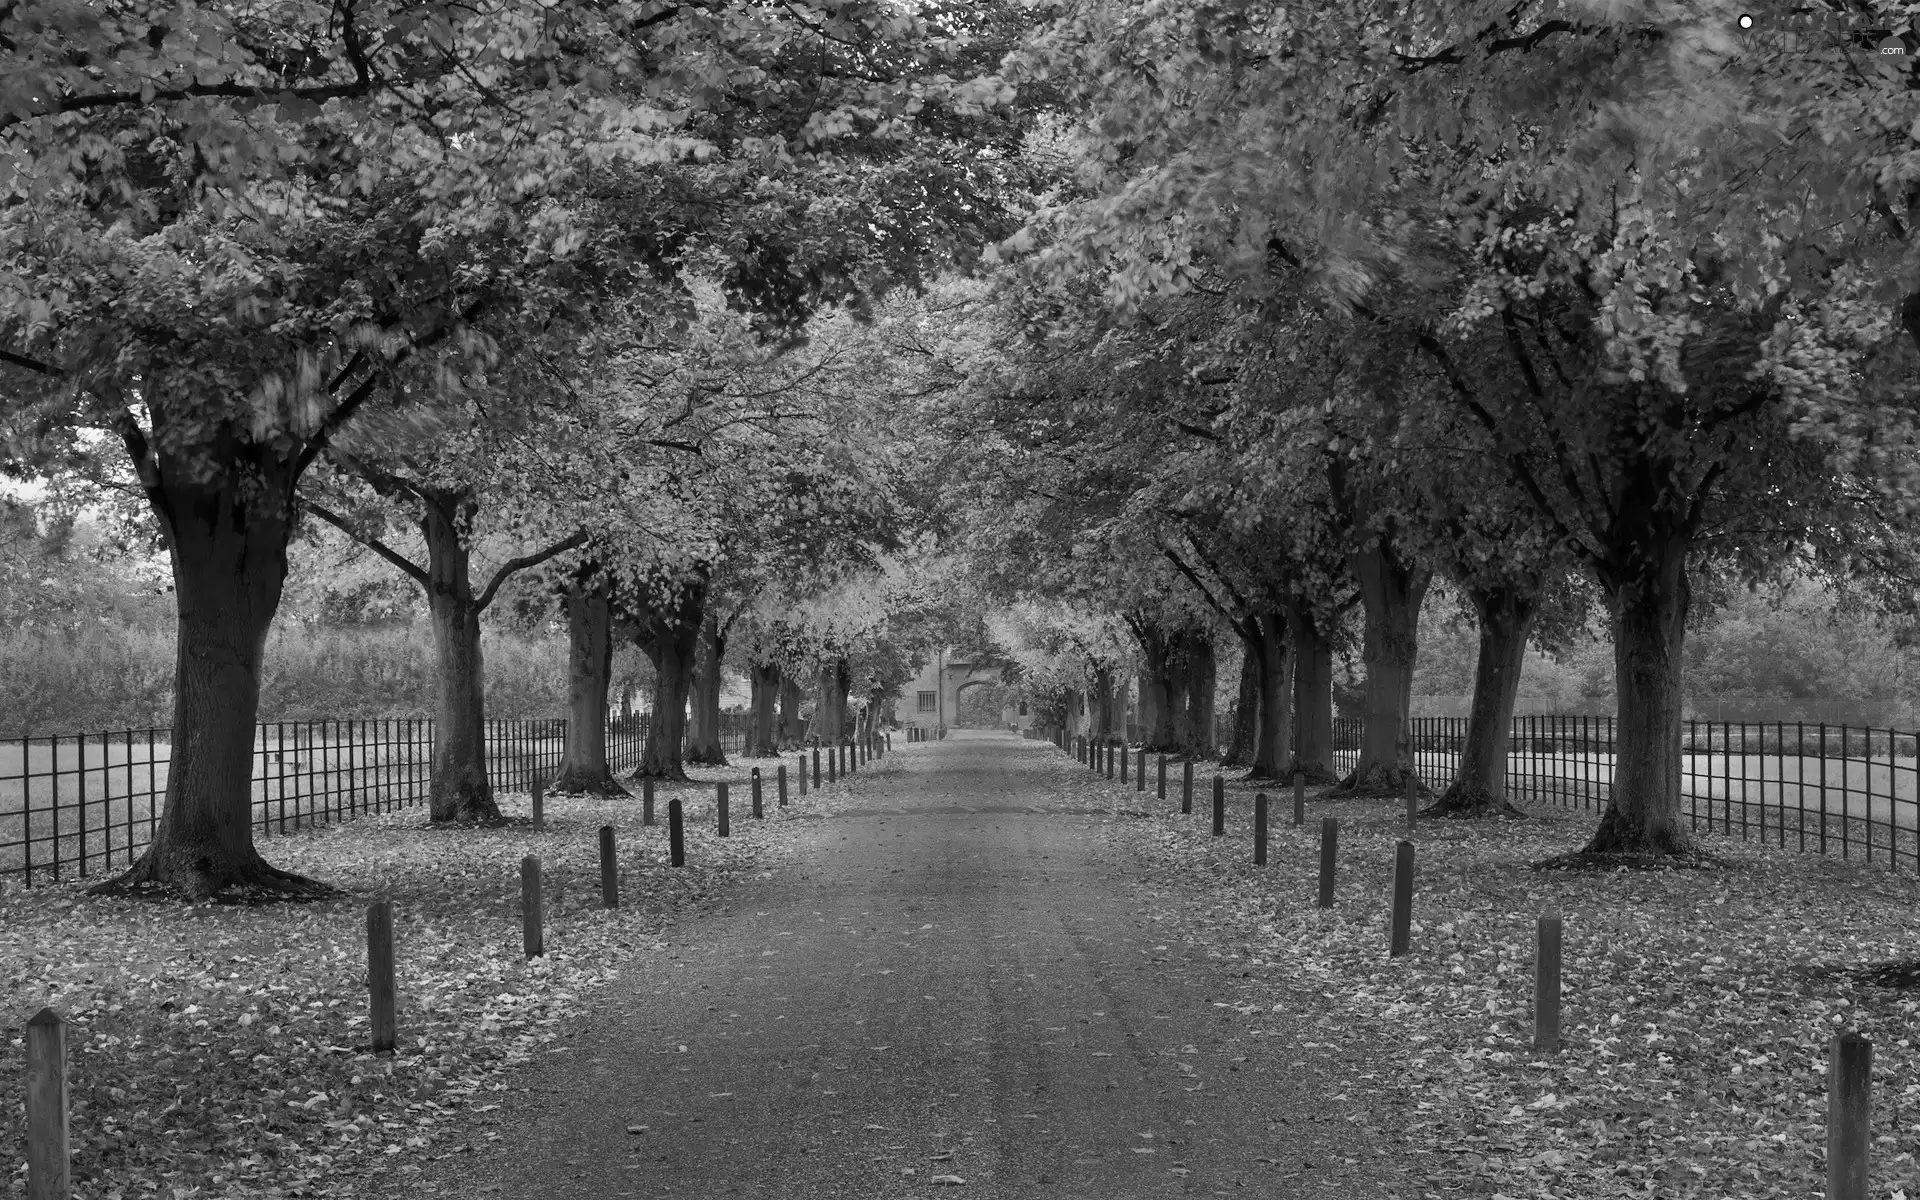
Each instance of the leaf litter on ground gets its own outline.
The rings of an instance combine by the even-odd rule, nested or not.
[[[526,793],[496,796],[508,826],[433,830],[417,806],[259,841],[269,862],[342,888],[340,899],[248,907],[84,896],[94,877],[0,893],[0,949],[7,1029],[0,1045],[0,1105],[13,1114],[6,1194],[25,1193],[24,1023],[46,1005],[67,1019],[74,1200],[359,1196],[370,1173],[417,1170],[415,1159],[458,1152],[502,1135],[489,1127],[509,1070],[541,1053],[567,1053],[567,1028],[635,955],[666,953],[676,914],[715,900],[730,879],[755,869],[769,839],[753,837],[744,804],[735,801],[730,839],[716,836],[712,780],[727,778],[744,800],[744,774],[756,764],[770,781],[777,759],[690,770],[692,783],[656,787],[656,826],[643,827],[640,797],[544,797],[545,832],[534,832]],[[399,1054],[370,1053],[365,932],[368,902],[393,901]],[[519,865],[526,853],[542,860],[545,957],[525,960],[521,940]],[[597,838],[600,825],[613,824],[620,864],[620,908],[601,909]],[[684,801],[687,867],[668,866],[666,803]],[[769,782],[764,810],[772,823],[797,813],[779,809]]]

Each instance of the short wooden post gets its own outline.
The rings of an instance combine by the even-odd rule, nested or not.
[[[605,824],[600,827],[598,835],[603,909],[613,909],[618,907],[618,876],[614,834],[614,827],[610,824]]]
[[[1871,1120],[1870,1076],[1872,1057],[1872,1043],[1857,1032],[1850,1031],[1837,1036],[1829,1042],[1827,1138],[1826,1157],[1827,1171],[1826,1200],[1867,1200]]]
[[[670,866],[681,867],[685,865],[683,818],[682,803],[676,798],[669,801],[667,806],[669,830]]]
[[[1192,802],[1194,763],[1189,759],[1183,763],[1182,797],[1181,810],[1182,814],[1190,814]]]
[[[1417,826],[1419,807],[1418,791],[1419,787],[1419,777],[1410,770],[1405,778],[1405,812],[1408,829],[1412,832]]]
[[[798,775],[798,793],[802,798],[808,794],[808,775],[806,755],[803,750],[799,756]]]
[[[1560,1048],[1562,918],[1549,910],[1537,919],[1534,992],[1534,1050],[1551,1053],[1558,1052]]]
[[[1144,745],[1139,752],[1135,774],[1136,780],[1136,791],[1144,793],[1146,786],[1146,778],[1147,752]]]
[[[751,811],[754,819],[763,819],[763,797],[762,780],[759,768],[755,767],[751,772]]]
[[[1122,751],[1112,743],[1108,742],[1104,750],[1105,768],[1105,774],[1108,781],[1113,781],[1115,777],[1116,764],[1115,759],[1123,756]]]
[[[1167,770],[1167,757],[1164,753],[1158,756],[1157,785],[1157,799],[1166,800]]]
[[[540,859],[529,854],[522,859],[521,868],[523,923],[523,948],[527,959],[543,955],[542,906],[542,887]]]
[[[654,802],[655,780],[650,777],[642,779],[643,805],[643,826],[651,826],[655,824],[655,815]]]
[[[777,768],[777,803],[781,808],[788,805],[788,788],[787,769],[784,763]]]
[[[1302,825],[1304,821],[1304,808],[1305,774],[1301,771],[1295,771],[1293,778],[1293,813],[1292,824],[1297,827]]]
[[[67,1076],[66,1023],[51,1007],[44,1007],[27,1022],[27,1184],[29,1200],[68,1200],[70,1193],[69,1089]]]
[[[1391,900],[1389,957],[1405,956],[1409,950],[1414,867],[1414,846],[1410,841],[1402,840],[1397,842]]]
[[[1212,834],[1216,837],[1224,836],[1225,827],[1224,779],[1216,774],[1212,779],[1213,824]]]
[[[885,744],[887,752],[891,753],[891,731],[887,731],[885,734]]]
[[[1268,798],[1266,793],[1260,792],[1255,795],[1254,816],[1254,865],[1263,866],[1267,861],[1267,842]]]
[[[373,1054],[394,1053],[396,1046],[396,1000],[392,911],[391,901],[383,899],[370,903],[367,910],[367,941],[371,1046]]]
[[[724,837],[730,836],[728,804],[728,785],[724,782],[718,782],[716,786],[717,836]]]
[[[827,748],[827,779],[829,783],[836,782],[838,777],[838,747],[830,744]]]
[[[1123,742],[1117,749],[1119,776],[1119,781],[1123,786],[1128,780],[1128,771],[1130,755]]]
[[[545,828],[543,812],[545,783],[540,777],[534,776],[530,783],[532,807],[533,827],[536,832],[543,832]]]
[[[812,784],[817,789],[821,784],[821,772],[820,749],[816,744],[812,749]]]
[[[1334,899],[1338,825],[1336,817],[1323,817],[1320,850],[1320,864],[1318,906],[1324,908],[1332,907]]]

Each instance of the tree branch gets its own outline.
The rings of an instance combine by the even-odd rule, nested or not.
[[[51,377],[59,377],[64,373],[50,364],[5,350],[0,348],[0,362],[24,368]]]
[[[589,534],[582,529],[564,540],[537,552],[510,560],[498,570],[475,604],[474,610],[476,614],[485,611],[495,597],[499,589],[512,574],[520,570],[537,565],[568,550],[584,545],[589,541]]]
[[[427,571],[421,568],[379,539],[364,535],[357,530],[343,517],[307,498],[297,496],[296,501],[302,508],[339,529],[355,541],[371,550],[389,562],[426,590],[431,591],[431,580]]]

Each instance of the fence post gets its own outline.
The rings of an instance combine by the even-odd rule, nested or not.
[[[1166,800],[1167,766],[1167,758],[1166,754],[1159,754],[1157,762],[1158,771],[1157,788],[1157,799]]]
[[[50,1007],[45,1007],[27,1021],[27,1062],[28,1200],[68,1200],[70,1193],[70,1153],[66,1037],[66,1022]]]
[[[618,907],[618,878],[613,825],[604,823],[598,831],[603,909],[613,909]]]
[[[544,781],[536,774],[530,781],[533,819],[533,825],[535,832],[543,832],[545,827],[543,807],[544,797]]]
[[[751,806],[752,816],[756,819],[763,819],[763,801],[762,780],[759,767],[754,767],[751,772]]]
[[[651,826],[655,824],[654,807],[654,778],[647,777],[642,780],[643,802],[643,826]]]
[[[1829,1044],[1827,1139],[1826,1153],[1827,1167],[1826,1200],[1867,1200],[1869,1153],[1871,1136],[1870,1101],[1871,1041],[1851,1030],[1832,1039]]]
[[[367,910],[367,940],[371,1045],[373,1054],[394,1053],[396,1046],[396,999],[392,913],[392,901],[383,899],[370,903]]]
[[[777,769],[777,804],[781,807],[787,806],[788,800],[787,768],[783,762]]]
[[[683,816],[682,803],[677,797],[669,801],[667,806],[669,830],[670,866],[681,867],[685,865]]]
[[[523,948],[528,959],[543,955],[542,916],[542,886],[540,861],[536,856],[528,855],[522,859],[521,869],[523,918]]]
[[[1216,837],[1224,836],[1225,823],[1224,800],[1224,779],[1216,774],[1212,780],[1213,824],[1212,835]]]
[[[1414,846],[1410,841],[1402,840],[1397,842],[1391,901],[1389,957],[1405,956],[1409,951],[1414,864]]]
[[[1338,823],[1336,817],[1323,817],[1320,850],[1320,862],[1318,907],[1331,908],[1334,900]]]
[[[1536,939],[1534,1016],[1535,1028],[1533,1048],[1537,1051],[1556,1052],[1560,1049],[1560,997],[1562,943],[1562,917],[1550,910],[1537,919]]]
[[[1304,823],[1304,807],[1305,775],[1303,771],[1296,771],[1293,776],[1293,813],[1292,824],[1297,827]]]
[[[724,782],[718,782],[716,786],[717,830],[719,836],[724,838],[730,835],[728,804],[728,785]]]
[[[1194,765],[1191,759],[1183,761],[1182,800],[1181,813],[1190,814],[1192,810],[1192,801]]]
[[[1255,795],[1254,816],[1254,865],[1259,866],[1265,865],[1267,860],[1267,842],[1268,798],[1266,793],[1260,792]]]

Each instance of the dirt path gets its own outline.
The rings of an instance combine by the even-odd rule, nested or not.
[[[1119,807],[1151,801],[1098,782],[1049,744],[983,734],[904,748],[836,789],[797,802],[788,819],[740,831],[772,842],[769,877],[748,880],[717,911],[683,922],[668,948],[624,964],[622,984],[575,1033],[568,1052],[545,1054],[515,1080],[490,1143],[425,1164],[395,1195],[554,1197],[876,1197],[924,1193],[951,1176],[974,1198],[1204,1196],[1387,1196],[1387,1161],[1325,1078],[1338,1070],[1285,1030],[1312,1029],[1302,1013],[1251,1021],[1226,1007],[1244,994],[1239,963],[1211,956],[1142,918],[1136,880],[1102,848],[1095,828]]]

